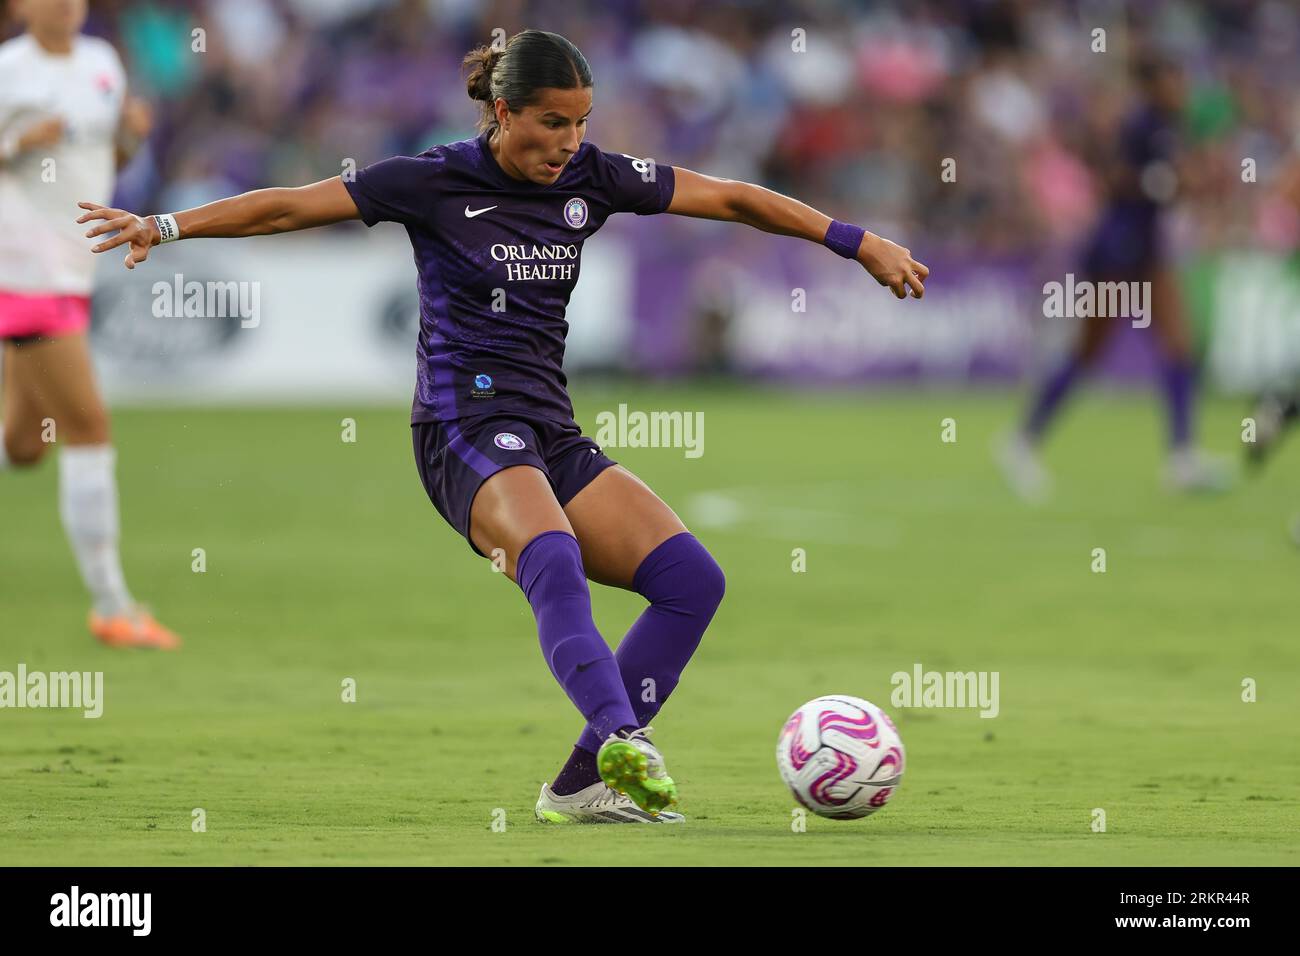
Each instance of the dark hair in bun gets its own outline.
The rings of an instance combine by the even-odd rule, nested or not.
[[[494,104],[497,98],[504,98],[511,112],[536,103],[539,90],[546,88],[570,89],[592,86],[592,72],[587,60],[574,44],[559,34],[531,29],[513,35],[502,50],[481,44],[465,56],[462,66],[469,69],[466,79],[468,96],[484,104],[477,128],[481,131],[497,126]]]

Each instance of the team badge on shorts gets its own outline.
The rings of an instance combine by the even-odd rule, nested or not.
[[[566,222],[571,228],[578,229],[586,224],[588,216],[587,205],[583,199],[575,197],[567,201],[564,210],[564,217]]]
[[[497,433],[494,439],[496,446],[505,450],[522,450],[525,446],[525,442],[517,436],[511,433]]]

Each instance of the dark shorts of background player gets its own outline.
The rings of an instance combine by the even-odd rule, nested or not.
[[[1161,234],[1154,228],[1128,226],[1123,219],[1107,219],[1096,231],[1084,249],[1082,263],[1083,278],[1093,282],[1120,281],[1149,281],[1153,273],[1166,262]]]
[[[615,464],[591,438],[583,435],[577,423],[511,414],[450,422],[413,423],[411,427],[416,462],[425,491],[442,517],[466,539],[474,553],[484,557],[470,538],[470,512],[473,500],[483,482],[501,469],[517,465],[532,465],[545,474],[562,508],[604,469]]]

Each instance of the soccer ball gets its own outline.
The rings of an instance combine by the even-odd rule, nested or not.
[[[887,714],[868,701],[849,695],[818,697],[797,709],[782,728],[775,751],[780,775],[800,805],[821,816],[836,819],[854,819],[868,816],[883,807],[902,780],[906,753],[897,729]]]

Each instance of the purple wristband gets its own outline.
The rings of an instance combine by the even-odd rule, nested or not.
[[[842,257],[849,259],[855,259],[865,233],[863,228],[837,220],[832,220],[822,243]]]

